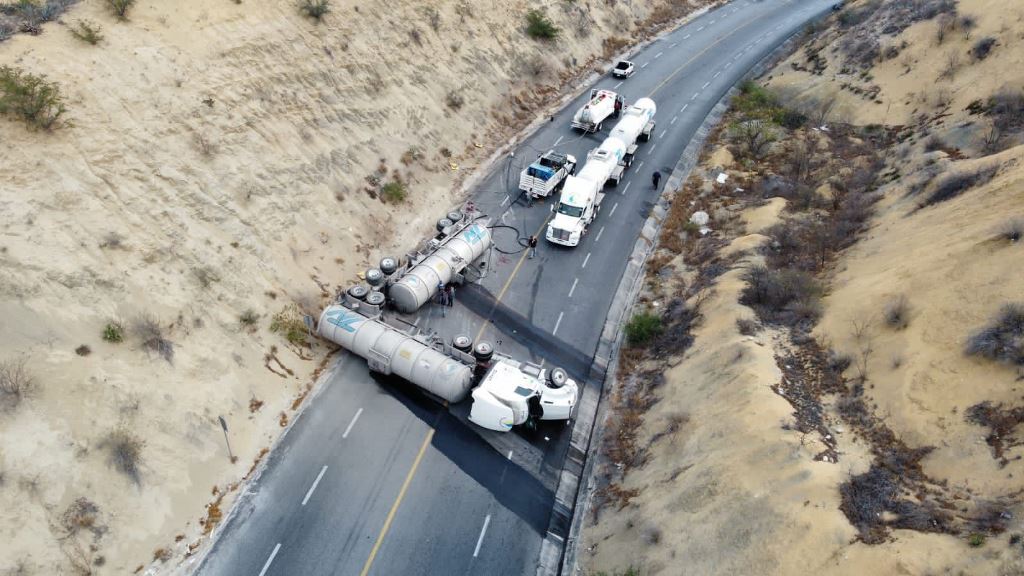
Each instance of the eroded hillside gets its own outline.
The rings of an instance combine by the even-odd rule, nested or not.
[[[648,263],[648,279],[619,362],[619,379],[607,421],[580,560],[589,573],[694,574],[1014,574],[1023,572],[1020,425],[1024,420],[1024,295],[1021,282],[1024,260],[1023,76],[1020,68],[1023,7],[1008,2],[965,0],[958,2],[851,2],[766,76],[763,85],[746,85],[707,148],[695,176],[677,193],[657,250]],[[708,213],[707,234],[702,234],[696,211]]]
[[[44,76],[63,91],[67,111],[53,130],[31,130],[11,116],[0,120],[0,356],[9,382],[20,382],[0,413],[0,572],[124,574],[151,564],[156,569],[178,565],[227,510],[225,500],[288,422],[327,359],[323,346],[310,347],[301,318],[382,254],[405,251],[459,195],[458,185],[498,147],[555,101],[566,84],[601,65],[601,59],[707,2],[556,3],[393,0],[359,4],[336,2],[319,23],[291,2],[137,1],[117,20],[104,0],[4,5],[0,64]],[[554,40],[532,39],[524,31],[528,9],[540,9],[561,32]],[[236,461],[229,463],[218,417],[226,418]],[[101,37],[84,35],[83,21]]]

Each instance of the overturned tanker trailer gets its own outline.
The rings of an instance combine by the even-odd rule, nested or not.
[[[397,262],[389,257],[381,261],[381,271],[390,276],[387,288],[388,298],[397,310],[406,314],[414,312],[427,303],[436,295],[440,286],[477,280],[486,273],[485,255],[492,246],[491,234],[484,217],[471,208],[464,211],[453,211],[437,222],[438,233],[417,251],[409,254],[404,268],[397,269]]]
[[[366,360],[371,371],[387,375],[394,374],[449,403],[459,403],[472,393],[472,404],[468,420],[484,428],[505,432],[517,425],[534,425],[537,420],[569,420],[578,399],[578,385],[560,367],[547,370],[531,363],[519,361],[494,351],[490,344],[482,341],[474,347],[468,337],[458,336],[449,345],[435,337],[409,334],[382,320],[379,306],[351,295],[350,290],[339,303],[329,306],[323,311],[317,328],[318,334]]]

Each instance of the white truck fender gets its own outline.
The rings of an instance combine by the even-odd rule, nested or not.
[[[472,405],[469,420],[475,424],[484,428],[501,432],[507,432],[511,430],[514,424],[514,415],[512,409],[501,402],[488,391],[478,387],[472,393]]]

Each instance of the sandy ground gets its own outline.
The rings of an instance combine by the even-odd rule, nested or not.
[[[125,574],[146,566],[149,573],[175,566],[188,548],[200,543],[206,504],[219,492],[233,488],[280,432],[325,360],[326,349],[290,345],[268,329],[273,316],[286,309],[316,314],[324,298],[382,255],[407,249],[458,196],[458,183],[512,133],[530,122],[566,81],[593,68],[612,36],[612,48],[642,38],[641,28],[705,2],[634,1],[628,5],[545,3],[546,11],[564,33],[553,45],[527,39],[522,31],[529,2],[428,2],[405,0],[338,6],[319,25],[299,14],[292,2],[137,1],[127,22],[116,22],[100,0],[83,0],[39,36],[18,35],[0,44],[0,62],[48,76],[65,90],[72,127],[36,133],[4,118],[0,126],[0,361],[24,358],[39,387],[20,407],[0,414],[0,572]],[[138,483],[112,469],[104,442],[111,430],[128,429],[143,442]],[[170,363],[145,347],[131,329],[136,317],[153,316],[175,350]],[[99,507],[91,527],[70,536],[62,523],[64,511],[80,497]],[[366,191],[374,180],[407,182],[408,201],[386,205]],[[84,18],[101,24],[106,39],[96,48],[73,39],[65,25]],[[128,328],[123,344],[104,343],[100,333],[110,319],[121,319]],[[229,462],[217,416],[226,418],[237,463]],[[252,327],[239,322],[249,308],[259,316]],[[152,563],[165,550],[171,560]],[[85,344],[92,353],[75,354]]]
[[[987,121],[963,109],[971,102],[1024,83],[1020,38],[1024,31],[1024,6],[1005,0],[961,0],[958,12],[978,17],[969,41],[955,33],[936,49],[934,20],[918,23],[882,43],[908,43],[898,58],[876,65],[869,71],[883,105],[834,87],[845,80],[831,57],[841,38],[832,37],[822,50],[832,62],[823,76],[794,71],[791,64],[806,58],[803,49],[771,71],[769,85],[784,94],[801,97],[806,112],[813,113],[817,103],[834,96],[838,102],[830,119],[861,123],[916,124],[959,148],[926,152],[922,136],[898,145],[886,156],[900,178],[886,187],[869,232],[841,256],[824,279],[829,286],[814,337],[823,345],[858,356],[868,348],[866,399],[880,417],[907,445],[936,447],[922,462],[926,473],[966,499],[987,498],[1019,492],[1024,471],[1020,446],[1008,450],[1005,466],[996,460],[985,439],[989,431],[964,419],[966,408],[984,401],[1020,407],[1024,384],[1014,367],[964,355],[967,337],[990,321],[1002,304],[1024,299],[1024,245],[998,237],[1005,221],[1024,215],[1024,145],[984,156],[977,140]],[[867,470],[872,458],[865,443],[831,410],[841,462],[813,461],[821,442],[788,428],[794,409],[769,388],[783,380],[775,357],[790,346],[774,328],[746,337],[738,332],[736,319],[754,317],[753,311],[738,303],[743,269],[762,260],[756,248],[768,240],[759,234],[779,220],[786,201],[775,197],[740,214],[747,231],[719,253],[743,255],[740,261],[717,281],[689,350],[671,361],[655,405],[645,414],[638,443],[651,451],[647,464],[626,474],[620,488],[638,491],[627,506],[606,506],[582,533],[581,558],[583,573],[616,572],[634,566],[643,574],[1023,574],[1024,570],[1019,500],[1007,533],[989,537],[981,547],[970,547],[966,538],[898,530],[883,544],[866,545],[840,509],[840,483]],[[963,173],[990,166],[999,167],[995,178],[953,200],[919,209],[920,196],[907,195],[911,187],[940,175]],[[942,77],[948,50],[964,51],[984,35],[998,38],[997,49],[983,62],[965,62],[952,78]],[[904,295],[911,311],[906,328],[892,329],[882,319],[886,305]],[[733,164],[727,149],[712,150],[697,173],[710,175]],[[928,98],[937,89],[948,90],[953,100]],[[907,73],[900,66],[901,58],[914,63]]]

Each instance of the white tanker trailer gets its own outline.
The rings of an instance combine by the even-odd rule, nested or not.
[[[387,276],[395,275],[388,283],[387,294],[396,309],[403,313],[412,313],[431,301],[438,291],[439,286],[463,282],[470,266],[484,255],[492,244],[491,234],[486,222],[480,220],[481,216],[472,209],[465,212],[452,212],[438,222],[438,235],[428,241],[423,248],[409,255],[406,267],[396,272],[397,262],[390,258],[382,259],[381,270]],[[480,270],[473,271],[482,275]]]
[[[623,113],[623,117],[610,132],[609,137],[618,139],[626,145],[626,151],[622,161],[623,165],[627,167],[631,165],[633,158],[638,147],[637,142],[649,140],[655,128],[655,124],[653,120],[657,108],[655,102],[649,98],[641,98]]]
[[[451,403],[462,401],[472,392],[473,401],[468,420],[484,428],[505,432],[514,426],[542,420],[566,420],[570,418],[578,398],[578,385],[559,367],[549,370],[496,353],[488,343],[480,343],[474,348],[468,337],[456,337],[450,347],[435,338],[409,335],[377,318],[383,298],[372,301],[369,296],[380,292],[355,291],[350,289],[341,303],[328,306],[322,313],[318,326],[318,334],[366,360],[370,370],[386,375],[394,374],[418,386],[433,395]],[[361,294],[364,300],[360,301],[353,293]],[[360,312],[364,307],[370,315]]]

